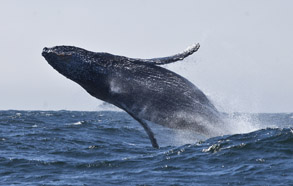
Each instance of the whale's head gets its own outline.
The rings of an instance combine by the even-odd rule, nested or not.
[[[91,65],[91,60],[87,60],[88,57],[91,52],[87,51],[83,49],[71,46],[55,46],[57,47],[47,48],[45,47],[42,52],[42,55],[48,62],[53,68],[63,75],[72,80],[78,82],[86,81],[88,79],[89,73],[88,75]]]
[[[77,47],[71,46],[57,46],[50,48],[43,48],[42,55],[53,68],[66,77],[74,81],[79,84],[86,89],[89,93],[93,95],[93,91],[96,94],[104,94],[105,89],[107,89],[107,85],[105,83],[105,78],[107,74],[107,70],[105,67],[105,63],[103,63],[104,59],[100,59],[99,53],[91,52]],[[95,89],[98,88],[101,90],[92,90],[94,86]],[[94,96],[102,97],[98,95],[95,95]]]

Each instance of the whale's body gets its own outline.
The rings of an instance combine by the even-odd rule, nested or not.
[[[91,52],[80,48],[69,46],[58,46],[51,48],[44,48],[42,54],[52,67],[62,74],[80,85],[91,95],[106,102],[110,103],[124,110],[140,123],[144,128],[148,134],[152,143],[153,147],[159,147],[152,131],[148,126],[146,121],[150,121],[170,128],[194,130],[204,134],[209,135],[212,131],[207,127],[211,124],[221,121],[220,114],[201,90],[200,90],[188,80],[173,72],[157,65],[165,64],[181,60],[198,50],[199,45],[195,45],[184,52],[170,57],[150,59],[136,59],[104,53]]]

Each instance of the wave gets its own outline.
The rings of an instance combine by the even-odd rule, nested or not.
[[[292,114],[248,114],[238,113],[230,114],[231,124],[231,134],[210,138],[188,131],[178,131],[151,124],[160,144],[163,144],[160,149],[153,149],[145,132],[139,124],[125,113],[109,111],[96,112],[60,111],[0,111],[0,185],[94,185],[98,183],[102,185],[159,185],[222,185],[226,184],[237,185],[265,185],[269,183],[273,185],[290,185],[293,181],[291,173],[293,162],[292,156],[293,152],[293,123]],[[251,125],[247,129],[247,124]]]

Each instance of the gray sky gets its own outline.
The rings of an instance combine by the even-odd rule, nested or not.
[[[184,61],[164,66],[178,73],[191,81],[207,94],[220,109],[225,111],[264,112],[293,112],[293,53],[292,49],[293,37],[293,20],[292,1],[288,0],[277,1],[261,0],[230,1],[206,0],[174,1],[168,0],[162,1],[152,0],[144,1],[140,0],[108,1],[69,1],[52,0],[48,1],[32,0],[21,1],[9,0],[0,0],[0,89],[0,110],[8,109],[43,110],[53,109],[86,110],[97,110],[101,102],[87,94],[80,86],[62,76],[47,64],[41,55],[42,48],[58,45],[72,45],[95,51],[108,52],[119,55],[140,58],[149,58],[172,55],[181,51],[197,41],[202,45],[199,51]]]

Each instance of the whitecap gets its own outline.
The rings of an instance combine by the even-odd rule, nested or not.
[[[71,124],[73,125],[80,125],[84,123],[83,121],[79,121],[77,122]]]

